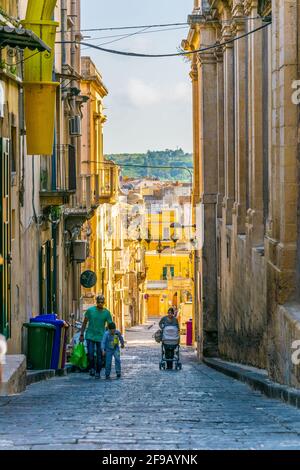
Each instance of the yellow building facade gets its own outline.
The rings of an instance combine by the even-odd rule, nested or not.
[[[89,57],[82,57],[81,62],[81,93],[86,99],[86,104],[83,109],[83,120],[81,144],[81,184],[82,198],[90,196],[88,203],[92,210],[95,203],[99,204],[92,213],[91,217],[86,223],[82,232],[82,240],[87,242],[88,252],[86,262],[82,264],[81,272],[90,271],[96,275],[96,284],[90,288],[82,288],[82,311],[95,302],[95,296],[100,293],[104,294],[106,301],[106,307],[110,310],[118,328],[124,333],[126,328],[144,321],[144,292],[143,281],[145,277],[144,268],[144,256],[137,241],[128,237],[127,216],[131,213],[132,205],[130,199],[123,193],[119,183],[119,167],[114,162],[105,160],[103,146],[103,126],[106,120],[103,109],[103,100],[108,92],[104,84],[100,73]]]
[[[81,268],[82,272],[89,270],[96,274],[96,285],[91,288],[82,288],[82,297],[83,309],[95,302],[95,296],[100,293],[105,294],[107,307],[112,311],[114,318],[122,321],[115,307],[111,293],[110,285],[112,281],[111,272],[115,264],[115,247],[110,244],[112,233],[109,226],[120,226],[119,221],[111,225],[112,211],[112,206],[118,202],[118,189],[119,169],[113,162],[105,161],[103,149],[103,126],[106,120],[103,109],[103,100],[108,93],[101,76],[95,65],[89,57],[81,57],[81,72],[83,78],[81,82],[81,94],[86,97],[87,102],[83,109],[83,116],[81,146],[81,190],[83,199],[90,198],[87,204],[92,208],[96,208],[91,217],[86,223],[81,237],[87,242],[88,250],[88,258]],[[95,205],[100,203],[99,208]]]
[[[166,315],[169,307],[174,306],[178,308],[180,304],[190,301],[193,287],[192,274],[192,263],[191,256],[183,252],[181,253],[170,251],[159,254],[153,251],[147,252],[146,256],[147,276],[147,290],[146,290],[148,306],[148,317],[160,317]]]
[[[147,217],[147,234],[148,248],[145,259],[147,276],[146,287],[147,312],[148,318],[155,317],[161,317],[167,314],[168,308],[172,306],[178,310],[181,326],[181,330],[185,332],[185,322],[193,317],[193,312],[194,304],[193,299],[194,279],[193,281],[194,263],[193,251],[191,248],[188,237],[190,232],[178,222],[178,214],[176,210],[163,209],[155,213],[149,213]]]

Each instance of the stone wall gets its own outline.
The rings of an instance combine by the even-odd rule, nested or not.
[[[249,248],[245,236],[234,234],[231,228],[226,226],[224,230],[220,222],[219,239],[219,246],[221,246],[221,263],[220,267],[221,273],[221,282],[219,282],[219,320],[218,324],[219,352],[222,357],[236,362],[240,362],[263,368],[266,368],[266,327],[267,323],[266,300],[265,259],[261,250]]]
[[[198,195],[204,207],[204,220],[205,234],[204,247],[199,257],[200,287],[199,325],[203,322],[204,355],[210,354],[212,334],[217,333],[218,341],[212,340],[221,356],[227,359],[267,369],[272,380],[300,388],[300,372],[292,360],[292,343],[300,338],[300,269],[299,108],[292,98],[293,92],[299,97],[299,23],[300,0],[271,1],[243,0],[228,1],[216,0],[200,0],[189,18],[191,26],[187,39],[182,46],[191,52],[208,45],[215,45],[214,49],[194,55],[191,64],[194,110],[194,153],[195,167],[194,194]],[[272,16],[272,22],[263,21],[258,15]],[[211,207],[214,200],[216,211]],[[211,176],[217,174],[217,181]],[[218,270],[214,265],[216,257]],[[218,287],[215,293],[216,280]]]

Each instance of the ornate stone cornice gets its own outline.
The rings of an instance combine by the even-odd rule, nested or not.
[[[258,3],[258,13],[262,16],[266,16],[271,14],[272,10],[272,1],[270,0],[259,0]]]
[[[231,27],[232,35],[235,36],[239,34],[245,32],[245,22],[244,15],[241,16],[239,11],[239,16],[233,16],[232,21]]]
[[[223,61],[223,49],[220,44],[220,47],[216,48],[214,53],[215,55],[216,60],[218,63],[222,63]]]
[[[232,25],[229,23],[224,23],[222,27],[222,41],[225,42],[226,42],[233,38]],[[231,44],[224,45],[224,47],[231,47],[233,46],[232,42]]]
[[[245,15],[249,15],[251,14],[253,10],[257,10],[258,8],[259,1],[257,0],[244,0],[244,9]]]
[[[232,11],[232,15],[233,17],[237,17],[244,16],[244,0],[234,0],[233,3]]]
[[[196,57],[193,61],[190,74],[189,74],[192,81],[198,81],[198,65],[197,54]]]
[[[232,34],[233,36],[237,36],[245,32],[245,21],[241,20],[233,20],[232,26],[231,31],[232,29]]]
[[[208,64],[212,64],[216,63],[216,58],[215,54],[213,50],[210,50],[206,52],[202,52],[197,54],[199,62],[201,65]]]

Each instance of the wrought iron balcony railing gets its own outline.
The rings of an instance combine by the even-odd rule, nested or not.
[[[77,206],[83,208],[88,209],[93,209],[104,203],[114,203],[118,188],[119,175],[117,166],[113,164],[109,164],[98,170],[97,174],[84,174],[79,177],[79,190],[77,193]]]
[[[68,145],[56,145],[52,158],[46,157],[42,157],[41,164],[41,169],[40,176],[41,180],[40,189],[40,195],[42,202],[42,206],[61,205],[69,202],[70,196],[76,193],[76,152],[75,147]]]

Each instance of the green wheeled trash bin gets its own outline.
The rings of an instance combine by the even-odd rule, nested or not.
[[[54,325],[43,323],[25,323],[24,326],[28,329],[27,352],[27,368],[33,370],[41,370],[50,369],[54,336],[56,329]]]

